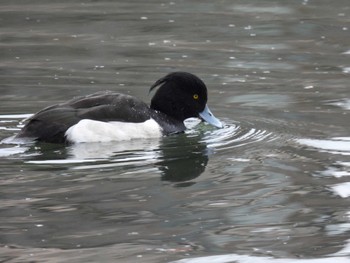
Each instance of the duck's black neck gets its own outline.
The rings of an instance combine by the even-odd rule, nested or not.
[[[183,121],[178,120],[167,115],[159,111],[152,109],[151,110],[151,116],[163,129],[163,134],[166,135],[172,134],[174,133],[178,133],[182,132],[186,130],[186,126],[184,125]]]

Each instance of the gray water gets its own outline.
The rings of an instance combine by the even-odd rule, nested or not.
[[[4,1],[0,2],[0,141],[0,238],[0,262],[226,262],[301,263],[350,262],[350,134],[349,130],[350,90],[350,4],[348,0],[238,1],[157,1]],[[80,144],[69,146],[46,144],[12,144],[7,138],[17,133],[24,118],[44,107],[78,96],[104,90],[111,90],[130,94],[149,102],[148,89],[155,80],[170,72],[179,70],[192,72],[204,80],[209,90],[209,105],[214,114],[226,124],[225,129],[216,129],[191,119],[187,123],[190,129],[184,134],[158,139],[102,144]]]

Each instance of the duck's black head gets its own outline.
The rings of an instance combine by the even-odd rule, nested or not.
[[[207,106],[207,88],[203,81],[193,74],[185,72],[173,72],[158,80],[151,86],[150,91],[159,86],[159,87],[151,101],[151,108],[161,112],[177,120],[182,121],[191,117],[199,117],[211,124],[217,127],[223,127],[220,121],[214,117]]]
[[[150,91],[156,87],[160,86],[151,100],[151,108],[164,113],[178,120],[182,121],[191,117],[198,117],[199,113],[203,111],[207,102],[207,89],[202,80],[192,74],[184,72],[175,72],[169,74],[155,82],[150,89]]]

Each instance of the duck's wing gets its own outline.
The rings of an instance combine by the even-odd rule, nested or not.
[[[150,117],[150,110],[147,104],[140,100],[132,96],[127,95],[118,93],[108,92],[110,93],[96,93],[76,101],[72,101],[68,104],[77,109],[77,116],[81,119],[89,119],[103,121],[113,121],[132,122],[137,123],[147,121]]]
[[[76,114],[75,110],[71,108],[67,108],[57,107],[56,106],[41,111],[29,118],[27,123],[16,137],[19,138],[26,137],[31,138],[35,140],[47,142],[58,143],[65,143],[65,133],[68,128],[73,125],[80,121]]]
[[[65,135],[68,128],[76,124],[83,119],[89,119],[101,121],[144,122],[150,118],[150,110],[147,104],[136,98],[128,95],[110,92],[105,92],[101,93],[97,93],[82,97],[76,98],[66,102],[48,107],[40,111],[31,117],[18,135],[16,137],[29,137],[41,141],[57,143],[62,143],[66,142]]]

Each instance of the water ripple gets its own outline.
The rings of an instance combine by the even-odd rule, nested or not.
[[[346,155],[350,155],[350,137],[337,137],[326,140],[326,139],[320,140],[322,139],[300,139],[296,141],[304,145],[318,149],[321,151],[330,153],[335,154]]]
[[[240,147],[251,144],[263,141],[268,141],[273,140],[277,138],[273,133],[266,130],[261,129],[253,127],[248,127],[243,124],[237,125],[239,124],[232,124],[230,125],[226,125],[225,128],[213,131],[207,134],[206,135],[203,140],[210,148],[214,148],[217,150],[225,150],[233,148]]]

